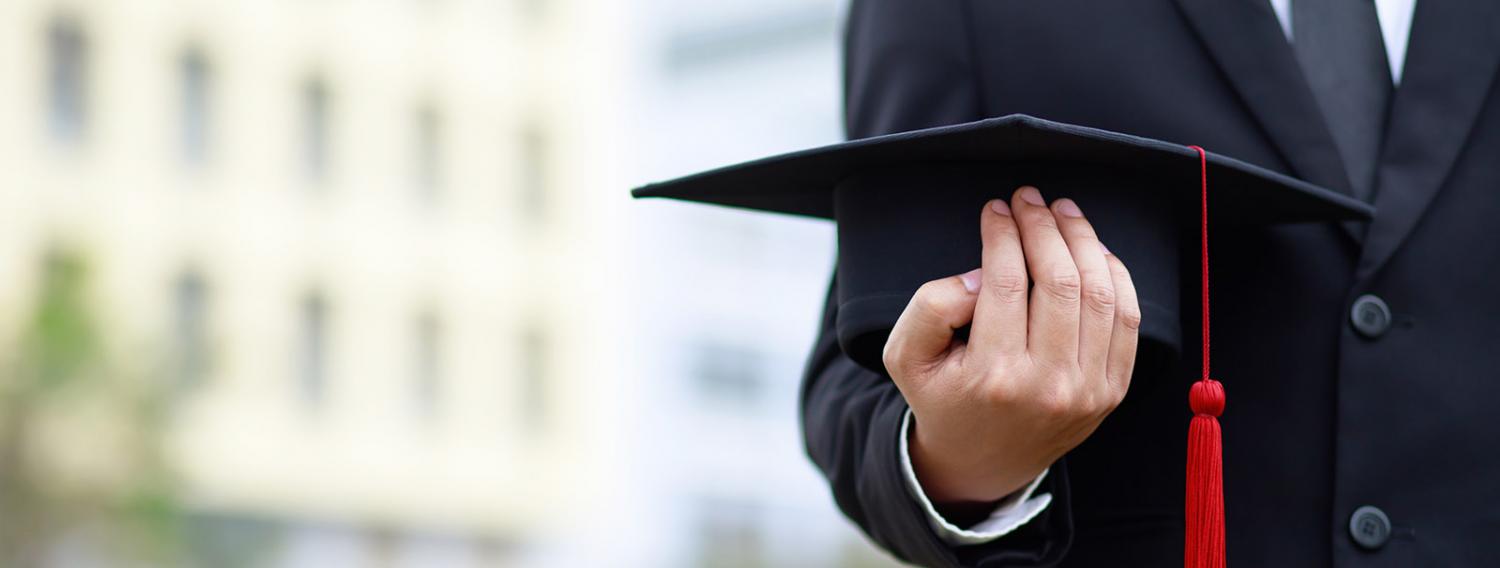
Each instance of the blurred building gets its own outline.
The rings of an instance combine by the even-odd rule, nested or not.
[[[162,393],[160,446],[181,511],[182,563],[199,566],[376,567],[419,566],[856,566],[889,564],[838,513],[800,443],[796,390],[832,266],[832,231],[827,223],[625,198],[629,185],[840,138],[837,0],[698,2],[682,0],[311,0],[10,0],[0,10],[0,263],[0,364],[15,360],[59,254],[87,265],[86,298],[110,366]],[[108,455],[114,423],[77,419],[46,442],[84,456],[67,463],[81,480],[121,466]],[[48,566],[128,566],[90,544],[88,526],[46,544]]]
[[[164,383],[171,397],[165,448],[189,514],[188,539],[204,565],[229,565],[245,553],[277,566],[464,566],[524,561],[527,541],[589,499],[602,455],[589,433],[604,391],[589,383],[614,371],[608,333],[620,329],[585,269],[605,250],[614,221],[580,191],[609,185],[607,100],[609,16],[584,2],[490,1],[87,1],[13,0],[0,5],[0,160],[7,181],[0,183],[0,315],[0,339],[15,340],[50,250],[72,249],[91,266],[90,295],[114,360]],[[87,563],[88,553],[74,551],[63,564]]]

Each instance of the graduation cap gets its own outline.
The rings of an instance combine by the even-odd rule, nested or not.
[[[837,337],[846,354],[866,367],[882,370],[881,353],[888,332],[918,287],[927,281],[965,272],[980,265],[979,210],[988,199],[1007,196],[1021,184],[1043,188],[1050,197],[1069,197],[1079,203],[1100,237],[1131,270],[1143,312],[1142,337],[1180,352],[1182,336],[1179,309],[1181,265],[1197,257],[1197,243],[1190,236],[1198,218],[1199,155],[1192,147],[1019,115],[850,141],[734,165],[634,189],[635,197],[660,197],[836,220],[838,247]],[[1210,221],[1217,226],[1368,219],[1374,210],[1361,201],[1227,157],[1207,153],[1206,174],[1213,182]]]
[[[921,283],[968,271],[980,265],[979,212],[984,203],[1026,184],[1042,188],[1052,197],[1069,197],[1080,205],[1103,242],[1130,268],[1143,314],[1141,339],[1178,352],[1182,350],[1181,285],[1197,276],[1183,273],[1183,266],[1202,265],[1204,346],[1207,342],[1207,226],[1233,231],[1235,226],[1370,219],[1374,209],[1361,201],[1249,164],[1193,147],[1016,114],[974,122],[868,138],[770,157],[636,188],[635,197],[660,197],[835,220],[838,242],[836,335],[846,354],[869,369],[884,370],[880,354],[890,330]],[[1203,379],[1194,385],[1190,399],[1195,415],[1189,432],[1188,565],[1223,565],[1223,531],[1217,417],[1223,406],[1223,388],[1209,378],[1205,351]]]

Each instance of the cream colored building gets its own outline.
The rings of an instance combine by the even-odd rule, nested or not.
[[[802,452],[797,423],[798,380],[831,268],[833,244],[828,224],[661,202],[630,202],[628,185],[839,138],[837,35],[839,0],[8,0],[0,8],[0,344],[17,345],[50,253],[73,250],[90,266],[89,301],[104,331],[110,360],[172,393],[163,447],[187,513],[190,562],[204,567],[739,566],[888,566],[836,510],[821,479]],[[77,469],[108,473],[110,433],[82,418],[51,442],[74,455]],[[50,566],[115,566],[123,563],[65,547]]]
[[[200,522],[249,522],[276,527],[282,538],[275,564],[317,566],[432,564],[460,566],[523,561],[531,541],[554,530],[600,491],[601,468],[617,458],[607,431],[614,374],[621,358],[619,307],[602,289],[617,274],[623,200],[598,200],[582,188],[619,188],[610,142],[619,138],[609,88],[616,78],[612,3],[525,0],[121,1],[8,0],[0,6],[0,341],[15,340],[46,252],[62,246],[81,252],[92,268],[91,290],[114,358],[173,383],[174,401],[166,446],[191,512]]]

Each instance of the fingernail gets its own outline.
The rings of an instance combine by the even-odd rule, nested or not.
[[[1033,187],[1028,186],[1020,189],[1019,194],[1022,200],[1032,205],[1043,206],[1045,205],[1045,201],[1043,197],[1037,189]]]
[[[1000,215],[1007,216],[1011,215],[1010,209],[1007,203],[1002,199],[995,199],[990,201],[990,208],[996,213]]]
[[[977,268],[961,275],[960,278],[966,290],[970,293],[975,293],[980,289],[981,275],[981,269]]]
[[[1074,218],[1078,218],[1083,216],[1081,209],[1070,199],[1063,198],[1055,202],[1057,212],[1066,217]]]
[[[1099,242],[1102,252],[1106,255],[1110,255],[1111,253],[1107,246],[1103,244],[1105,243]]]

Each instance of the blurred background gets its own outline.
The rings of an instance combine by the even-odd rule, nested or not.
[[[829,224],[665,202],[631,202],[626,190],[644,182],[840,139],[839,0],[8,0],[0,3],[0,424],[0,567],[892,566],[839,516],[818,473],[803,454],[797,419],[798,383],[832,269],[833,239]]]

